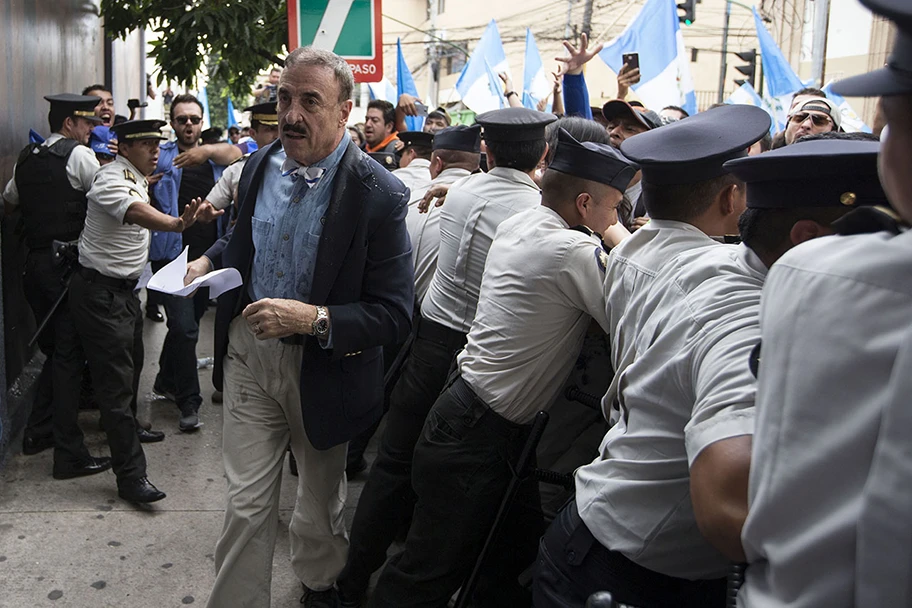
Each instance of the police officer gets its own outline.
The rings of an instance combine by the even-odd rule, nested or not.
[[[89,194],[86,225],[79,241],[79,267],[71,282],[71,306],[80,341],[62,355],[73,359],[83,357],[88,360],[112,456],[119,496],[131,502],[150,503],[166,497],[146,478],[146,460],[137,431],[135,400],[142,363],[142,316],[139,301],[135,294],[138,279],[148,261],[150,230],[181,232],[195,221],[201,201],[197,198],[188,205],[179,218],[164,214],[151,207],[146,178],[155,170],[164,120],[136,120],[111,127],[118,139],[119,149],[115,161],[100,170]]]
[[[198,217],[199,221],[210,221],[221,215],[218,212],[229,208],[235,200],[241,173],[250,153],[248,153],[232,163],[224,170],[214,186],[206,197]],[[247,107],[243,110],[250,113],[250,125],[249,132],[257,145],[257,149],[263,148],[272,143],[278,136],[278,128],[277,101],[272,101]]]
[[[429,169],[431,181],[424,189],[416,190],[412,189],[406,221],[412,245],[412,253],[415,266],[416,297],[419,302],[423,299],[435,274],[440,243],[440,211],[435,207],[431,208],[425,213],[419,213],[418,205],[428,188],[441,185],[450,185],[468,176],[478,169],[480,154],[480,127],[460,125],[439,130],[433,138]]]
[[[912,568],[912,522],[907,515],[912,507],[909,441],[909,371],[912,335],[912,233],[893,230],[818,239],[787,252],[771,270],[765,287],[761,321],[763,345],[759,368],[756,426],[749,489],[750,510],[742,534],[749,565],[738,599],[741,608],[787,604],[794,607],[912,606],[909,573]],[[912,7],[904,0],[862,0],[863,4],[897,24],[897,38],[886,68],[834,84],[833,91],[846,96],[880,96],[888,125],[882,137],[879,162],[882,185],[892,206],[907,223],[912,219],[912,77]],[[861,201],[869,194],[853,187],[827,193],[846,202]]]
[[[720,244],[711,237],[734,233],[745,204],[744,184],[723,170],[724,161],[745,156],[747,148],[769,131],[770,118],[762,109],[727,105],[631,138],[622,144],[620,152],[641,166],[645,205],[652,220],[610,252],[604,285],[612,364],[617,373],[602,404],[619,410],[618,420],[603,439],[596,460],[576,471],[576,497],[558,515],[541,540],[534,590],[534,606],[582,606],[590,594],[606,589],[620,602],[642,607],[724,607],[727,565],[741,552],[739,512],[747,511],[743,486],[747,479],[753,416],[754,382],[746,361],[759,339],[756,321],[763,274],[743,271],[736,246]]]
[[[542,178],[542,204],[502,221],[489,251],[476,314],[465,347],[456,360],[459,375],[435,402],[415,450],[413,483],[418,499],[405,548],[383,571],[372,599],[375,607],[443,605],[466,578],[488,532],[537,412],[550,408],[577,357],[592,318],[607,329],[602,283],[607,256],[599,235],[617,221],[617,208],[637,167],[608,144],[579,143],[562,130],[554,160]],[[535,559],[537,540],[543,526],[541,512],[514,509],[504,532],[511,556],[496,567],[498,581],[489,585],[497,597],[485,597],[484,605],[511,606],[522,605],[515,578]],[[528,504],[538,505],[537,481],[523,484]]]
[[[500,222],[520,212],[541,205],[541,192],[531,177],[547,150],[544,129],[555,117],[524,108],[509,108],[480,114],[477,118],[484,130],[492,167],[491,172],[472,175],[458,182],[449,192],[446,204],[440,210],[440,243],[436,272],[422,304],[414,341],[400,377],[392,391],[386,427],[370,477],[362,493],[352,530],[352,539],[347,564],[338,581],[342,599],[355,600],[366,592],[371,574],[384,563],[387,550],[399,528],[406,523],[414,505],[415,497],[412,487],[412,455],[427,414],[444,385],[455,354],[463,347],[474,316],[487,253]]]
[[[50,103],[49,124],[52,135],[42,144],[30,144],[20,154],[14,172],[3,193],[7,214],[16,208],[21,209],[26,244],[29,250],[24,271],[24,287],[27,300],[39,324],[50,312],[54,303],[65,289],[63,282],[67,269],[65,264],[55,264],[52,248],[53,241],[75,241],[83,228],[86,211],[86,195],[99,168],[95,155],[87,146],[93,128],[103,121],[93,112],[99,97],[68,94],[45,96]],[[81,378],[84,366],[81,361],[71,368],[63,368],[54,358],[55,341],[75,332],[68,306],[64,299],[37,340],[46,359],[37,382],[38,390],[24,434],[23,453],[30,455],[54,446],[53,420],[56,404],[54,384],[69,385],[68,378]],[[84,466],[88,454],[80,440],[76,454],[70,454],[68,460],[81,465],[71,469],[92,473],[104,470],[105,466]],[[106,459],[97,459],[102,465]]]
[[[419,131],[403,131],[398,134],[400,141],[404,144],[399,161],[399,168],[394,170],[393,174],[409,188],[412,198],[419,191],[423,194],[429,186],[431,179],[429,168],[434,137],[432,134]]]

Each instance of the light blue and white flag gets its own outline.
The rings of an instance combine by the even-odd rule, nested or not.
[[[405,61],[401,46],[401,41],[397,37],[397,100],[393,102],[394,106],[398,101],[398,97],[405,93],[418,98],[417,88],[412,75]],[[406,122],[407,130],[412,131],[421,131],[425,120],[424,116],[406,116]]]
[[[683,36],[681,32],[675,0],[649,0],[620,36],[606,46],[598,55],[614,72],[619,72],[623,65],[622,54],[627,53],[639,53],[641,80],[633,88],[646,106],[657,111],[668,105],[680,106],[692,115],[697,112],[696,99],[689,66],[689,57],[685,57]]]
[[[501,82],[497,74],[504,72],[511,74],[496,22],[492,19],[463,69],[455,86],[465,105],[477,114],[504,107]]]
[[[868,133],[872,133],[872,129],[868,126],[863,121],[849,104],[846,99],[831,90],[832,81],[822,89],[826,94],[827,98],[834,102],[840,110],[842,119],[841,124],[843,130],[847,132],[856,132],[860,131]]]
[[[397,90],[385,76],[378,82],[368,84],[370,98],[371,100],[380,99],[388,101],[396,105],[398,98],[396,94]]]
[[[803,84],[764,25],[761,17],[754,6],[753,11],[757,36],[759,42],[765,86],[764,97],[772,113],[776,130],[780,131],[785,128],[793,94],[803,88]]]
[[[236,117],[236,113],[230,95],[227,99],[227,122],[226,129],[234,126],[238,126],[238,122]]]
[[[749,82],[745,82],[742,86],[735,90],[733,94],[724,102],[728,104],[745,105],[752,105],[761,108],[771,115],[772,120],[771,122],[770,133],[775,135],[776,129],[776,123],[772,108],[767,99],[761,97]]]
[[[527,28],[525,44],[524,73],[522,96],[523,106],[530,109],[537,109],[538,104],[542,99],[546,99],[551,92],[552,88],[547,79],[542,60],[531,29]]]

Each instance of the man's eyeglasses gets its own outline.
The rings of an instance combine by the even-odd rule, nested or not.
[[[812,120],[814,125],[820,127],[826,126],[832,122],[831,118],[822,114],[812,114],[805,112],[799,112],[794,114],[790,117],[790,121],[797,124],[802,124],[809,116]]]
[[[191,116],[184,115],[175,117],[175,122],[180,125],[185,125],[189,122],[193,124],[193,125],[197,125],[201,123],[203,117],[197,116]]]

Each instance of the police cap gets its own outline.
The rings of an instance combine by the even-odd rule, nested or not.
[[[414,146],[426,147],[430,148],[433,144],[435,136],[433,134],[421,131],[402,131],[397,134],[398,139],[404,143],[405,147]]]
[[[277,101],[271,101],[252,105],[244,109],[244,112],[251,112],[251,122],[255,120],[260,123],[267,125],[278,126],[277,105]]]
[[[44,97],[51,104],[51,112],[57,114],[64,116],[75,116],[99,123],[103,123],[103,119],[95,115],[94,109],[101,100],[99,97],[64,93],[65,94],[49,95]]]
[[[445,128],[439,131],[434,135],[433,148],[435,150],[445,149],[449,150],[464,151],[476,153],[480,153],[480,135],[481,127],[477,125],[470,126],[460,125]]]
[[[845,96],[888,96],[912,93],[912,4],[907,0],[861,0],[861,3],[877,14],[881,15],[894,22],[897,27],[896,41],[886,67],[869,73],[845,79],[834,83],[831,88],[835,93]]]
[[[889,205],[878,176],[877,160],[879,142],[835,140],[803,141],[799,140],[792,145],[758,155],[725,162],[725,169],[747,183],[747,208],[838,207],[855,207],[871,205]]]
[[[606,184],[624,193],[638,169],[637,165],[623,156],[620,152],[610,145],[591,142],[578,142],[565,129],[560,128],[558,134],[558,143],[555,155],[548,170],[554,170],[588,180]]]
[[[625,140],[621,146],[621,153],[641,166],[644,182],[657,186],[690,184],[705,181],[724,175],[723,162],[746,156],[748,147],[763,137],[770,130],[771,122],[770,115],[758,107],[743,105],[726,105],[709,110],[657,129],[636,135]]]
[[[485,140],[507,142],[514,142],[544,140],[545,134],[545,126],[557,120],[556,116],[521,107],[511,107],[482,113],[476,117],[476,122],[483,127]]]
[[[164,120],[152,119],[138,120],[127,121],[111,127],[111,131],[113,131],[117,137],[119,142],[146,139],[168,139],[162,134],[161,129],[167,124]]]

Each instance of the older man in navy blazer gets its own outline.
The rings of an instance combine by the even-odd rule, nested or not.
[[[244,277],[244,286],[219,298],[216,322],[216,386],[224,390],[223,456],[228,484],[228,502],[223,530],[216,547],[216,580],[208,606],[269,607],[271,568],[278,523],[278,501],[284,452],[289,441],[300,471],[296,504],[290,527],[293,568],[305,587],[305,606],[339,606],[334,583],[345,562],[348,545],[342,514],[346,492],[346,443],[382,416],[383,346],[404,340],[410,329],[414,284],[410,246],[405,223],[409,189],[359,150],[346,133],[353,83],[350,66],[333,53],[305,46],[290,53],[278,87],[279,140],[251,156],[239,183],[240,214],[233,232],[188,266],[188,281],[212,268],[236,267]]]

